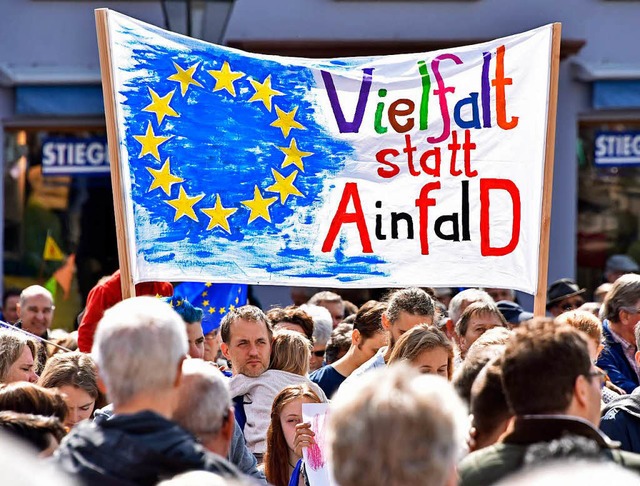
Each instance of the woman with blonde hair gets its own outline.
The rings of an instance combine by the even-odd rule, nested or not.
[[[64,425],[70,429],[82,420],[90,418],[96,406],[96,402],[102,398],[97,385],[97,370],[95,364],[89,355],[79,352],[58,353],[48,360],[37,383],[45,388],[57,388],[65,398],[69,411]],[[105,405],[102,400],[98,407]]]
[[[302,403],[320,403],[322,399],[306,384],[286,386],[276,397],[271,408],[270,423],[267,433],[267,447],[264,459],[264,468],[267,481],[275,486],[297,485],[302,474],[302,452],[301,448],[306,443],[301,440],[301,436],[296,437],[296,426],[302,422]]]
[[[36,366],[35,357],[37,359],[38,345],[35,341],[18,331],[6,330],[0,330],[0,383],[10,383],[20,381],[35,383],[38,378],[35,371]]]
[[[401,361],[405,361],[423,373],[437,374],[451,380],[453,372],[453,347],[451,342],[441,330],[432,325],[421,324],[404,333],[397,341],[390,357],[388,364]]]

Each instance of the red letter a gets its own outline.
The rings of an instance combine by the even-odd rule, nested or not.
[[[503,256],[512,252],[516,247],[519,241],[520,226],[521,220],[521,204],[519,190],[512,181],[504,179],[480,179],[480,199],[481,207],[480,222],[481,244],[481,254],[484,256]],[[491,189],[500,189],[508,192],[513,202],[513,214],[511,239],[507,245],[503,247],[492,247],[489,240],[490,219],[489,208],[490,204],[489,193]]]
[[[363,253],[373,253],[373,252],[362,208],[356,183],[346,183],[341,200],[335,215],[331,223],[329,230],[322,247],[322,252],[330,252],[334,242],[343,224],[348,223],[356,223],[362,245]],[[350,200],[353,200],[355,213],[347,213],[347,208]]]

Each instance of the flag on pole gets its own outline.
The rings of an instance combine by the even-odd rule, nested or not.
[[[48,261],[61,261],[66,257],[52,236],[48,233],[47,235],[43,252],[43,260]]]
[[[390,287],[411,285],[508,287],[535,293],[538,279],[544,167],[551,79],[552,25],[480,44],[426,53],[335,59],[301,59],[253,54],[184,37],[110,11],[103,11],[110,59],[109,94],[115,110],[114,129],[122,184],[126,237],[133,280],[208,281],[334,287]]]
[[[75,271],[75,253],[68,256],[66,261],[59,269],[54,272],[53,277],[57,282],[63,290],[63,296],[64,300],[67,300],[69,296],[74,275]]]
[[[205,335],[218,328],[223,317],[230,311],[236,308],[247,304],[248,294],[248,286],[241,284],[216,284],[208,282],[204,283],[187,282],[177,285],[174,289],[174,295],[183,297],[190,302],[193,306],[203,309],[203,318],[202,325]]]

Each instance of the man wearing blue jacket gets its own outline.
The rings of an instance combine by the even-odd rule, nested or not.
[[[604,370],[613,383],[630,394],[640,383],[635,355],[638,350],[634,333],[635,326],[640,320],[640,275],[634,274],[626,274],[619,278],[608,293],[603,304],[603,324],[604,348],[600,354],[596,365]]]

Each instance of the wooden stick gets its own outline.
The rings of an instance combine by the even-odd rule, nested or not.
[[[554,23],[552,27],[552,38],[547,122],[546,144],[541,215],[541,220],[538,268],[538,282],[534,302],[534,315],[542,317],[546,315],[546,298],[548,274],[549,244],[554,162],[557,104],[559,70],[561,35],[561,23]]]
[[[96,9],[95,14],[104,101],[112,186],[120,270],[122,295],[123,300],[135,295],[135,287],[131,273],[130,256],[127,235],[128,227],[126,223],[126,210],[124,204],[124,195],[119,153],[119,139],[115,112],[117,102],[113,87],[111,55],[109,44],[108,19],[108,9]]]

